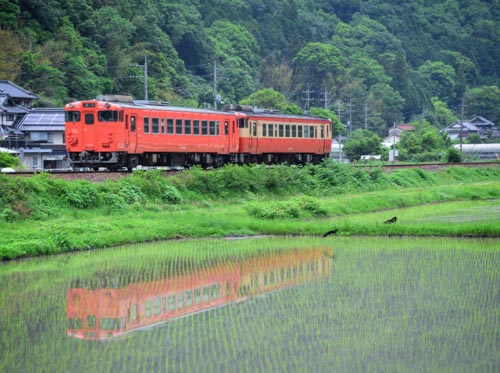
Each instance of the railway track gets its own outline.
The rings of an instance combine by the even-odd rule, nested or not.
[[[50,174],[54,177],[69,180],[86,180],[94,182],[98,182],[120,178],[131,174],[127,171],[80,171],[58,170],[46,170],[42,171],[21,171],[2,173],[8,176],[21,176],[28,177],[44,173]],[[500,162],[495,161],[491,162],[476,162],[454,163],[447,164],[439,163],[434,163],[392,164],[384,164],[368,163],[364,164],[358,163],[352,167],[369,169],[374,168],[382,168],[384,172],[390,172],[402,169],[419,168],[429,171],[433,171],[451,167],[490,167],[495,166],[500,167]],[[163,169],[164,176],[169,176],[183,171],[176,169]]]

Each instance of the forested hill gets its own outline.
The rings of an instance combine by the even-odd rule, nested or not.
[[[499,63],[500,59],[499,36],[500,2],[493,0],[237,0],[0,0],[0,79],[7,79],[41,96],[40,105],[61,105],[73,99],[92,98],[103,93],[131,94],[137,98],[144,98],[143,71],[147,55],[148,89],[149,99],[167,100],[177,104],[197,106],[213,102],[215,71],[218,92],[223,102],[236,103],[262,88],[272,88],[285,96],[289,107],[303,108],[307,95],[312,99],[311,106],[323,107],[326,101],[332,110],[339,110],[345,122],[348,107],[353,121],[381,133],[395,121],[408,120],[414,116],[432,112],[435,124],[444,126],[458,109],[462,97],[467,98],[466,115],[481,115],[500,124]]]

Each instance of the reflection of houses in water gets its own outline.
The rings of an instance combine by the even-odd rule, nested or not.
[[[307,250],[288,250],[265,257],[256,257],[237,262],[229,262],[184,273],[176,276],[144,282],[132,283],[122,287],[93,288],[73,287],[67,292],[67,311],[68,325],[67,334],[80,339],[101,340],[121,335],[126,332],[132,331],[151,326],[190,314],[207,310],[234,302],[244,300],[250,296],[262,294],[297,285],[309,281],[328,277],[333,269],[331,249],[311,249]]]

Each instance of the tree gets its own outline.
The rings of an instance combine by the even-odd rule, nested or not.
[[[311,116],[312,115],[330,119],[332,122],[332,136],[333,138],[338,136],[344,129],[344,125],[339,120],[337,115],[330,110],[328,109],[313,107],[310,111]]]
[[[427,61],[419,67],[418,71],[430,82],[434,95],[446,102],[452,102],[455,86],[455,71],[452,66],[446,64],[440,61]]]
[[[248,97],[240,101],[241,104],[246,105],[250,105],[262,108],[271,109],[276,109],[280,110],[287,105],[287,101],[284,95],[276,91],[272,88],[266,88],[258,91],[252,94]]]
[[[433,109],[426,118],[431,118],[431,124],[435,125],[439,128],[443,128],[457,121],[458,119],[448,107],[445,102],[441,101],[438,97],[432,97],[432,103]]]
[[[482,86],[470,89],[466,94],[465,98],[466,104],[466,112],[468,116],[481,115],[496,124],[500,124],[500,90],[498,86],[494,85],[492,86]]]
[[[18,37],[12,32],[8,30],[4,30],[0,29],[0,62],[0,79],[13,81],[19,75],[20,71],[20,58],[22,50],[22,46],[20,41]]]
[[[335,46],[328,44],[315,42],[309,43],[305,47],[301,49],[293,60],[293,64],[295,68],[299,73],[302,84],[310,83],[312,89],[319,90],[326,86],[327,87],[335,86],[340,81],[345,71],[344,64],[344,60],[340,52]]]
[[[420,120],[413,123],[417,130],[413,132],[408,131],[404,131],[397,146],[399,150],[399,159],[401,160],[421,162],[424,161],[436,161],[440,159],[441,153],[444,149],[450,145],[446,139],[444,134],[440,134],[436,128],[424,120]]]
[[[362,155],[372,155],[381,154],[382,151],[381,138],[377,135],[370,131],[366,130],[355,130],[349,134],[348,138],[344,144],[343,151],[349,159],[350,161],[359,160]]]

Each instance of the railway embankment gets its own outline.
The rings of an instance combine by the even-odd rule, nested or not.
[[[400,235],[486,237],[500,237],[500,167],[454,167],[432,171],[414,168],[385,173],[381,168],[359,168],[326,162],[321,165],[298,167],[229,166],[209,172],[196,168],[165,177],[162,171],[147,171],[124,174],[118,178],[94,182],[87,180],[64,180],[45,173],[27,177],[0,176],[2,186],[0,218],[0,256],[5,259],[108,247],[131,243],[194,237],[214,237],[268,234],[275,235],[320,235],[333,230],[338,235]],[[394,224],[383,224],[394,216],[398,217]]]

